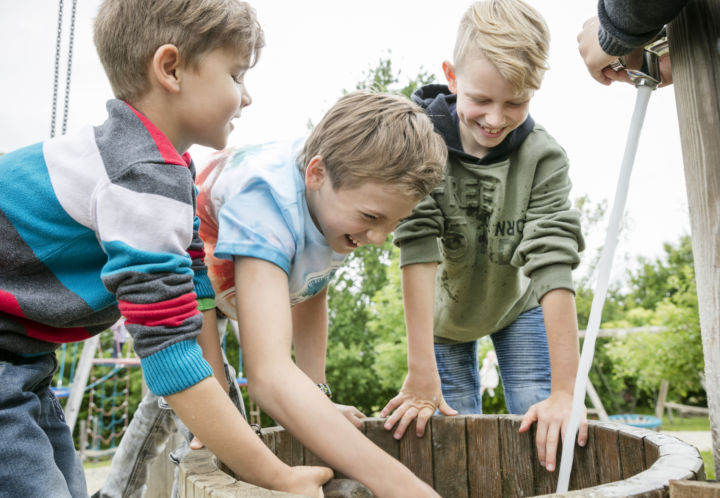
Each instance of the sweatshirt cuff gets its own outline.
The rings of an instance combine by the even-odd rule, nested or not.
[[[184,390],[213,375],[211,367],[203,357],[201,349],[194,338],[173,344],[151,355],[141,359],[141,367],[148,387],[153,394],[160,396],[167,396]]]
[[[215,294],[208,276],[206,267],[205,269],[199,270],[195,270],[193,280],[194,286],[194,290],[199,300],[205,298],[214,298]]]
[[[538,303],[546,293],[552,290],[559,289],[566,289],[575,293],[572,277],[572,273],[571,266],[566,264],[556,264],[545,266],[533,271],[530,277],[532,281],[534,293]]]
[[[214,298],[204,298],[202,299],[198,299],[197,302],[198,309],[200,312],[210,310],[216,307],[216,304]]]
[[[400,248],[400,267],[410,264],[425,263],[435,262],[439,264],[442,260],[436,236],[430,236],[401,242],[399,246]]]
[[[611,35],[601,27],[598,32],[598,42],[603,51],[609,55],[619,57],[628,54],[634,50],[634,47],[629,47]]]

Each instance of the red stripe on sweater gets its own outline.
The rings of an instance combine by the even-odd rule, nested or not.
[[[125,103],[141,121],[153,139],[157,147],[159,152],[167,164],[173,164],[188,167],[190,163],[190,157],[187,152],[181,157],[165,134],[158,128],[145,116],[138,111],[126,102]]]
[[[204,249],[199,249],[201,250],[188,250],[187,252],[191,259],[195,260],[196,259],[201,259],[201,260],[205,258],[205,253]]]
[[[5,291],[0,290],[0,311],[12,315],[13,321],[23,326],[28,336],[37,339],[49,342],[58,343],[62,343],[75,342],[87,339],[92,336],[85,328],[79,327],[60,328],[42,324],[26,318],[15,296]]]
[[[126,318],[126,324],[136,324],[151,327],[161,326],[174,327],[180,326],[185,320],[200,313],[197,308],[197,297],[195,293],[189,293],[170,300],[153,303],[141,304],[118,300],[118,306],[121,312]]]

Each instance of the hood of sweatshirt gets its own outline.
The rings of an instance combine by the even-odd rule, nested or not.
[[[529,114],[524,122],[517,128],[509,133],[501,143],[489,149],[487,154],[480,159],[464,151],[461,143],[459,131],[459,119],[457,114],[456,105],[457,96],[449,91],[448,85],[432,84],[421,87],[412,94],[412,101],[421,106],[433,123],[436,131],[443,137],[450,153],[454,154],[464,161],[477,164],[488,164],[507,159],[513,151],[518,148],[532,131],[535,125],[534,121]]]

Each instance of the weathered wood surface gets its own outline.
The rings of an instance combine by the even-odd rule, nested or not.
[[[432,420],[432,438],[434,486],[436,491],[443,497],[465,498],[469,497],[468,488],[466,433],[465,421],[463,418],[449,417],[444,419],[436,418]]]
[[[502,490],[500,455],[499,422],[498,417],[472,417],[466,419],[468,453],[469,498],[489,498],[501,496]]]
[[[513,497],[553,494],[557,483],[557,472],[550,473],[539,465],[535,444],[535,429],[519,434],[520,417],[508,415],[488,416],[433,417],[423,438],[416,438],[414,423],[400,441],[395,441],[383,427],[383,419],[370,419],[365,422],[364,432],[390,454],[398,458],[445,497]],[[647,498],[668,496],[669,479],[703,479],[703,463],[697,449],[672,436],[613,423],[590,422],[588,444],[583,448],[576,446],[570,484],[573,490],[561,496],[638,496]],[[266,490],[237,481],[235,477],[219,471],[211,452],[191,452],[192,458],[181,463],[181,478],[186,493],[180,497],[292,496],[287,494],[260,494]],[[262,440],[284,460],[307,464],[316,462],[317,458],[282,428],[264,429]],[[348,496],[367,497],[367,490],[348,481],[333,483],[332,497]]]
[[[678,481],[674,480],[670,481],[669,492],[670,498],[720,498],[720,482]]]
[[[689,3],[668,27],[668,36],[679,125],[690,216],[695,273],[705,364],[705,376],[710,417],[716,475],[720,475],[720,243],[720,139],[720,93],[717,85],[720,80],[720,61],[718,55],[718,40],[720,36],[720,3],[716,0],[697,0]]]
[[[431,442],[433,429],[431,423],[426,426],[425,432],[422,438],[416,437],[416,422],[414,421],[408,425],[405,435],[400,441],[400,461],[421,479],[433,487],[433,471],[432,448]]]

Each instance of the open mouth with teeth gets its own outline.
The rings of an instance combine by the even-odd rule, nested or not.
[[[347,241],[349,246],[353,248],[357,248],[361,246],[360,242],[355,239],[350,235],[349,234],[345,234],[346,241]]]
[[[495,137],[499,136],[504,132],[505,128],[506,127],[496,128],[490,128],[480,125],[479,126],[484,135],[491,137]]]

